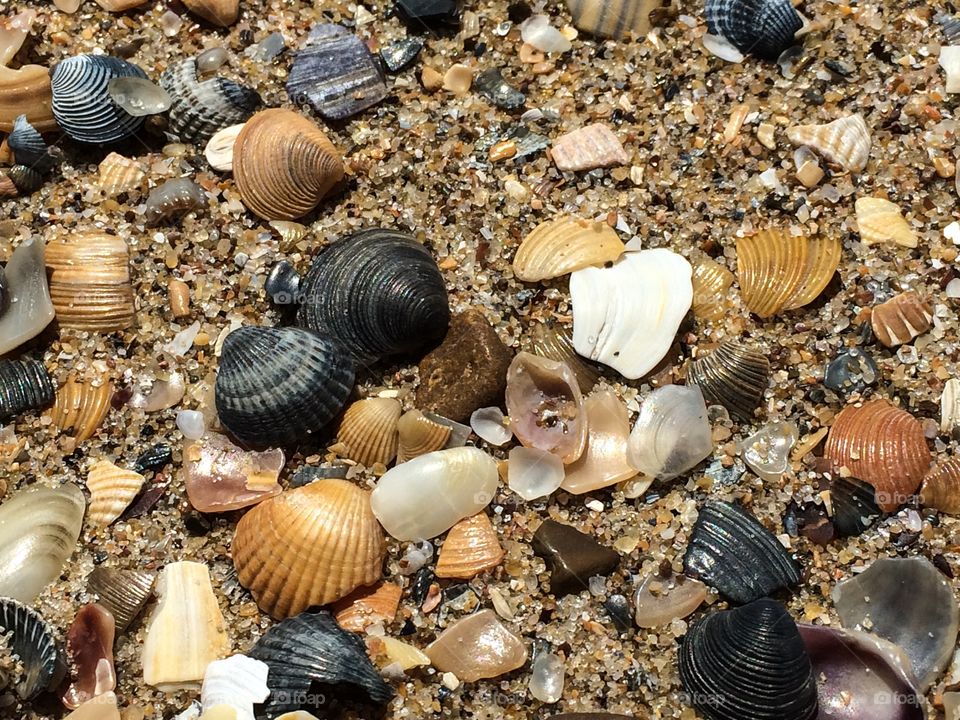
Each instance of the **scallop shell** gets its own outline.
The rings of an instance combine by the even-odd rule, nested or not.
[[[56,641],[54,630],[35,610],[14,599],[3,597],[0,601],[0,630],[5,634],[9,633],[6,644],[12,654],[17,656],[23,667],[23,671],[14,688],[18,696],[24,700],[30,700],[45,690],[53,688],[59,683],[65,672],[65,664]]]
[[[346,481],[329,479],[286,492],[257,505],[239,521],[232,547],[232,554],[240,583],[249,588],[261,609],[278,619],[292,616],[313,605],[324,605],[344,597],[358,587],[376,582],[380,578],[386,549],[383,533],[371,511],[369,493]]]
[[[723,37],[744,53],[749,53],[766,60],[775,60],[788,48],[796,43],[795,35],[803,25],[802,19],[789,0],[707,0],[705,11],[708,28],[711,34]]]
[[[54,423],[62,432],[73,431],[75,439],[79,443],[92,437],[110,411],[113,387],[106,373],[95,381],[79,379],[75,374],[71,374],[64,386],[57,391],[55,404],[51,414]]]
[[[215,385],[215,401],[221,424],[242,442],[259,446],[285,446],[307,440],[340,413],[351,391],[354,379],[353,363],[343,349],[327,336],[295,327],[276,328],[242,327],[230,333],[223,344],[220,366]]]
[[[362,632],[369,626],[375,624],[389,625],[396,616],[403,590],[399,584],[381,582],[372,586],[359,588],[331,606],[337,622],[344,629],[354,632]]]
[[[753,419],[755,411],[761,404],[770,379],[770,363],[766,355],[734,341],[725,341],[712,352],[699,358],[690,365],[687,376],[689,382],[699,386],[708,405],[721,405],[742,421],[748,422]]]
[[[871,315],[871,325],[875,336],[885,347],[895,347],[909,342],[932,327],[933,315],[932,305],[913,291],[900,294],[873,308]]]
[[[920,499],[922,504],[927,507],[931,507],[949,514],[960,514],[960,458],[952,457],[932,467],[923,480],[920,492]]]
[[[43,363],[35,360],[0,360],[0,423],[4,423],[9,419],[28,411],[44,408],[53,401],[53,383]]]
[[[914,248],[918,247],[918,239],[916,234],[908,223],[903,217],[898,206],[886,199],[873,197],[864,197],[856,200],[855,207],[858,230],[863,244],[870,245],[891,241],[903,247]]]
[[[17,164],[28,166],[41,173],[49,173],[56,164],[56,159],[50,151],[41,134],[28,121],[26,115],[21,115],[16,118],[13,130],[7,139],[10,148],[14,154]]]
[[[732,272],[712,259],[706,258],[697,263],[693,268],[692,275],[693,294],[692,309],[695,316],[699,319],[707,321],[716,322],[725,317],[727,312],[726,303],[727,292],[733,283],[734,277]]]
[[[811,303],[826,288],[838,266],[841,255],[841,246],[838,240],[820,238],[810,239],[778,230],[764,230],[755,235],[737,240],[738,279],[744,303],[751,312],[762,318],[768,318],[782,311],[797,309]]]
[[[269,696],[270,692],[267,682],[269,667],[263,662],[241,655],[233,655],[228,658],[210,663],[205,671],[201,692],[201,704],[204,709],[203,717],[207,720],[254,720],[254,705],[263,703]]]
[[[446,447],[452,431],[450,427],[426,417],[420,410],[413,410],[406,413],[401,417],[397,426],[399,433],[399,442],[397,456],[397,463],[406,462],[414,458]]]
[[[860,114],[843,117],[825,125],[805,125],[788,128],[787,135],[791,142],[799,146],[809,146],[829,161],[840,165],[844,170],[855,173],[863,171],[868,164],[871,145],[871,135],[864,119]]]
[[[495,529],[485,513],[482,512],[460,521],[451,528],[440,550],[435,570],[436,577],[445,578],[471,579],[480,573],[498,566],[505,556]]]
[[[579,171],[627,165],[630,161],[630,157],[624,149],[619,139],[608,126],[602,123],[595,123],[565,134],[553,141],[550,154],[558,169],[562,171]]]
[[[601,375],[601,369],[596,365],[585,360],[576,353],[570,332],[563,326],[553,322],[535,323],[529,333],[531,340],[531,350],[533,354],[566,364],[574,372],[582,393],[587,394],[593,389]]]
[[[580,30],[598,37],[620,40],[631,34],[638,38],[646,35],[651,29],[650,13],[663,5],[659,0],[567,0],[566,4],[571,14],[575,26]]]
[[[110,152],[99,165],[99,178],[98,183],[105,196],[111,197],[140,188],[146,175],[137,161],[125,157],[114,152]]]
[[[388,465],[397,454],[398,440],[398,424],[402,411],[401,402],[392,398],[373,397],[352,403],[347,409],[340,424],[337,440],[339,446],[338,453],[367,467],[377,464]]]
[[[846,406],[835,419],[824,446],[824,456],[834,467],[847,470],[852,476],[872,484],[877,492],[877,504],[884,511],[891,512],[907,501],[920,485],[931,465],[931,457],[921,423],[910,414],[884,399],[876,399],[860,405]]]
[[[212,24],[221,27],[228,27],[237,21],[239,14],[239,0],[184,0],[184,4],[189,11]]]
[[[350,235],[323,248],[314,258],[311,268],[300,284],[303,301],[297,317],[298,324],[311,329],[326,331],[339,340],[362,363],[392,355],[416,353],[444,338],[449,322],[449,307],[444,279],[430,251],[408,234],[384,229],[370,229]]]
[[[100,232],[79,232],[50,242],[46,248],[45,263],[52,271],[50,279],[50,293],[57,319],[61,327],[96,332],[112,332],[129,328],[134,324],[135,314],[134,298],[129,269],[130,251],[123,238]]]
[[[87,578],[87,590],[98,597],[98,602],[109,610],[115,618],[117,629],[121,633],[125,631],[139,615],[153,591],[155,575],[149,572],[128,570],[119,570],[98,565]]]
[[[74,140],[95,144],[104,144],[119,141],[131,136],[139,130],[145,118],[131,116],[116,104],[109,95],[108,87],[111,80],[121,77],[133,77],[146,78],[146,74],[137,66],[118,58],[102,55],[77,55],[59,62],[51,71],[52,105],[53,113],[61,129]]]
[[[513,268],[516,278],[525,281],[536,281],[558,277],[589,266],[599,266],[616,261],[624,252],[625,247],[615,231],[605,223],[585,220],[568,216],[561,217],[541,223],[524,238],[513,260]]]
[[[152,191],[148,197],[145,207],[145,218],[148,225],[154,226],[178,219],[188,213],[201,210],[207,206],[207,195],[199,185],[187,178],[174,178],[167,181]]]
[[[89,521],[95,525],[108,526],[118,518],[130,504],[142,488],[145,478],[138,473],[121,468],[106,460],[100,460],[92,466],[88,474],[86,484],[91,494],[91,502],[87,515]]]
[[[247,121],[237,138],[233,154],[233,172],[243,202],[253,212],[266,220],[294,220],[310,213],[343,177],[344,169],[340,154],[324,133],[310,120],[292,111],[283,109],[270,109],[259,112]]]

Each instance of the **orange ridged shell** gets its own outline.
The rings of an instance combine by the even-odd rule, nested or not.
[[[56,131],[58,127],[52,113],[52,95],[50,75],[47,68],[37,65],[28,65],[16,70],[0,66],[0,132],[7,133],[12,131],[16,118],[24,113],[29,121],[40,133]]]
[[[873,331],[878,340],[886,347],[895,347],[909,342],[932,327],[933,313],[932,305],[913,291],[900,294],[873,308],[871,314],[871,323]]]
[[[111,408],[110,404],[113,393],[113,387],[106,373],[94,381],[80,379],[73,373],[64,385],[57,391],[55,403],[51,415],[54,424],[61,430],[65,432],[73,430],[76,442],[82,442],[90,438],[100,426]]]
[[[341,421],[337,437],[338,453],[368,468],[378,463],[388,465],[396,457],[398,442],[398,424],[402,411],[401,403],[397,399],[375,397],[356,401],[347,408]]]
[[[397,453],[397,464],[402,463],[424,454],[445,448],[452,431],[451,428],[428,418],[420,410],[411,410],[403,415],[398,422],[399,442]]]
[[[485,513],[481,512],[458,522],[449,531],[440,550],[435,570],[436,577],[444,578],[470,579],[484,571],[495,567],[500,564],[505,554],[499,542],[496,531]]]
[[[369,626],[376,623],[388,624],[395,618],[402,594],[402,587],[394,583],[382,582],[372,586],[359,588],[334,604],[331,609],[338,624],[345,629],[354,632],[362,632]]]
[[[371,509],[369,492],[343,480],[330,479],[315,482],[262,502],[245,515],[238,524],[232,546],[232,555],[240,583],[251,591],[261,609],[278,619],[295,615],[314,605],[324,605],[343,598],[358,587],[375,583],[380,579],[386,550],[384,534]]]
[[[693,293],[692,310],[698,319],[710,321],[718,321],[726,315],[726,300],[727,292],[733,283],[734,277],[732,272],[724,266],[709,258],[705,258],[694,266],[692,275]]]
[[[879,507],[888,513],[903,504],[922,482],[930,467],[931,456],[920,422],[909,413],[881,398],[864,404],[847,406],[836,418],[826,440],[824,455],[836,470],[844,468],[854,477],[869,483],[875,488]]]
[[[932,468],[927,474],[923,481],[920,492],[920,498],[922,505],[933,508],[949,514],[960,514],[960,457],[954,457],[948,459]]]

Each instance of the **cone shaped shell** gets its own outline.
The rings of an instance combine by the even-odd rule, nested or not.
[[[755,410],[761,403],[769,383],[770,363],[766,355],[734,341],[725,341],[712,352],[694,361],[688,371],[688,381],[700,388],[708,405],[721,405],[741,420],[748,421],[753,418]]]
[[[876,337],[885,347],[895,347],[909,342],[932,327],[933,309],[930,303],[913,291],[900,294],[873,308],[871,314],[871,326]]]
[[[624,246],[615,231],[606,224],[570,217],[562,217],[540,224],[524,238],[513,261],[513,269],[517,278],[524,281],[536,281],[558,277],[589,266],[599,266],[616,260],[624,253]]]
[[[960,458],[954,457],[940,463],[930,470],[925,477],[921,486],[920,497],[922,504],[949,514],[960,514]]]
[[[898,206],[886,199],[873,197],[864,197],[856,200],[855,206],[858,229],[862,241],[868,246],[879,243],[892,242],[903,247],[914,248],[918,246],[917,236],[909,224],[903,217]]]
[[[849,172],[860,172],[867,167],[872,142],[869,130],[862,116],[858,114],[841,118],[825,125],[805,125],[792,127],[787,130],[787,136],[792,143],[799,146],[809,146],[828,160],[839,165]]]
[[[86,484],[92,496],[87,518],[94,525],[107,526],[117,519],[130,504],[142,488],[145,478],[138,473],[118,467],[109,461],[101,460],[94,464],[88,474]]]
[[[386,549],[383,532],[371,510],[369,493],[346,481],[329,479],[287,492],[260,504],[244,516],[238,524],[232,547],[233,558],[241,584],[250,589],[259,606],[275,618],[291,617],[311,606],[328,604],[345,596],[358,587],[372,584],[380,578]]]
[[[496,531],[486,514],[482,512],[459,522],[451,528],[440,550],[435,572],[437,577],[444,578],[470,579],[484,571],[495,567],[500,564],[505,554],[500,545]]]
[[[392,398],[369,398],[352,403],[347,409],[341,422],[337,438],[341,454],[348,458],[368,467],[378,464],[388,465],[397,454],[398,436],[398,423],[402,410],[400,402]]]
[[[113,387],[106,374],[97,379],[92,380],[80,379],[75,375],[71,375],[63,386],[57,391],[56,400],[50,417],[61,431],[73,431],[76,442],[82,442],[91,437],[101,425],[110,409]]]
[[[121,633],[127,629],[140,613],[152,593],[156,575],[148,572],[121,570],[100,566],[95,568],[87,578],[87,590],[98,597],[98,602],[109,610],[115,618],[117,629]]]
[[[703,320],[716,322],[726,315],[726,298],[728,290],[733,285],[734,275],[727,268],[711,259],[707,258],[702,260],[693,267],[692,281],[693,289],[692,309],[696,317]]]
[[[451,434],[451,428],[426,417],[418,410],[413,410],[404,414],[398,423],[399,437],[399,446],[397,454],[397,462],[402,463],[424,454],[442,449],[446,446]]]
[[[344,629],[355,632],[362,632],[370,625],[379,623],[385,625],[391,623],[396,616],[403,590],[398,584],[382,582],[372,586],[361,587],[333,604],[332,608],[337,622]]]
[[[588,436],[584,452],[578,460],[567,466],[564,479],[561,487],[569,493],[581,494],[612,485],[634,477],[638,472],[627,463],[627,445],[630,432],[627,408],[623,401],[611,390],[604,388],[596,391],[585,399],[584,406],[587,420]]]

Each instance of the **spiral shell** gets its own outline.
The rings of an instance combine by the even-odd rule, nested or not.
[[[891,241],[903,247],[914,248],[918,247],[918,239],[916,234],[902,215],[898,206],[886,199],[873,197],[863,197],[856,200],[855,207],[858,230],[863,244],[870,245]]]
[[[493,568],[500,564],[505,554],[499,542],[496,530],[485,513],[481,512],[457,523],[449,531],[440,551],[435,569],[436,577],[443,578],[471,579],[482,572]]]
[[[398,424],[402,411],[401,404],[396,399],[375,397],[354,402],[348,407],[340,424],[337,439],[339,447],[338,453],[367,467],[377,464],[388,465],[397,454],[398,440]]]
[[[588,266],[598,266],[617,260],[624,251],[624,246],[614,230],[605,224],[567,216],[563,216],[540,224],[524,238],[514,258],[513,267],[516,278],[525,281],[536,281],[558,277]]]
[[[922,504],[927,507],[931,507],[949,514],[960,514],[960,458],[952,457],[938,464],[927,473],[923,480],[920,492],[920,499]]]
[[[735,341],[725,341],[712,352],[699,358],[691,364],[688,370],[688,381],[696,385],[701,389],[708,404],[720,404],[743,421],[748,422],[753,418],[755,411],[762,401],[770,379],[770,364],[767,356]]]
[[[383,532],[371,510],[369,493],[344,480],[327,479],[287,492],[258,504],[239,521],[232,546],[232,555],[240,583],[250,589],[259,606],[276,619],[295,615],[312,605],[324,605],[343,598],[358,587],[371,584],[380,579],[386,548]]]
[[[848,172],[860,172],[866,168],[868,162],[872,140],[864,118],[860,114],[843,117],[825,125],[805,125],[788,128],[787,135],[791,142],[799,146],[809,146],[829,161],[839,165]]]
[[[16,361],[12,360],[0,360],[0,424],[26,411],[40,409],[53,402],[54,392],[53,382],[43,363],[33,360]]]
[[[442,449],[446,446],[452,432],[451,427],[428,418],[418,410],[413,410],[406,413],[401,417],[397,426],[399,434],[399,442],[397,456],[397,462],[402,463],[424,454]]]
[[[71,374],[65,384],[57,391],[56,399],[51,416],[54,423],[62,432],[73,431],[75,439],[79,443],[90,438],[100,426],[109,411],[113,390],[108,374],[104,374],[95,380],[80,379],[76,374]]]
[[[692,311],[698,319],[715,322],[726,316],[726,300],[727,292],[733,283],[734,277],[732,272],[722,265],[711,259],[706,258],[694,265],[692,274],[693,294]]]
[[[122,193],[131,191],[140,187],[146,175],[137,161],[112,152],[103,159],[98,168],[99,172],[98,184],[106,197],[114,197]]]
[[[117,519],[130,504],[140,491],[146,478],[138,473],[121,468],[106,460],[101,460],[93,465],[88,474],[86,484],[91,493],[91,503],[87,513],[88,520],[95,525],[108,526]]]
[[[795,34],[802,26],[802,20],[789,0],[707,0],[705,11],[710,34],[724,37],[741,51],[768,60],[775,60],[789,47],[795,43]]]
[[[152,594],[156,575],[149,572],[116,569],[98,566],[90,574],[87,579],[87,590],[97,596],[98,602],[109,610],[115,618],[117,630],[123,633],[137,617]]]
[[[873,308],[871,315],[871,325],[875,336],[885,347],[895,347],[909,342],[932,327],[933,309],[929,301],[923,299],[915,292],[910,291],[900,294]]]
[[[54,630],[35,610],[11,598],[0,598],[0,633],[9,634],[6,644],[12,654],[16,656],[23,670],[14,688],[18,696],[24,700],[29,700],[45,690],[53,688],[65,674],[66,666],[57,643]]]

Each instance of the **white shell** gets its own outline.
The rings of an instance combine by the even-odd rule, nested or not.
[[[482,439],[491,444],[499,447],[508,442],[512,436],[510,428],[506,426],[504,416],[501,410],[496,407],[479,408],[471,414],[470,423],[472,430]]]
[[[5,272],[9,287],[9,307],[0,316],[0,355],[7,353],[39,334],[54,318],[54,309],[51,301],[44,261],[45,245],[41,239],[33,238],[25,241],[13,252],[6,266]]]
[[[570,40],[561,33],[558,29],[551,26],[549,15],[534,15],[523,22],[520,27],[522,40],[543,52],[552,53],[561,53],[566,52],[572,48]]]
[[[230,172],[233,168],[233,150],[238,136],[245,124],[236,124],[220,130],[213,135],[205,147],[204,154],[211,167],[215,170],[223,172]]]
[[[227,706],[235,710],[235,720],[255,720],[253,704],[265,702],[270,693],[267,683],[269,667],[266,663],[243,655],[234,655],[228,658],[210,663],[205,672],[201,693],[201,703],[205,714],[218,706]]]
[[[941,415],[940,430],[945,433],[951,433],[955,427],[960,426],[960,379],[950,378],[945,384],[941,397]]]
[[[653,391],[644,401],[628,442],[627,459],[634,468],[648,476],[663,479],[673,478],[693,468],[713,452],[713,443],[705,403],[700,389],[695,386],[666,385]]]
[[[947,93],[956,93],[960,92],[960,46],[945,46],[940,48],[939,64],[945,73],[945,89]]]
[[[564,464],[558,456],[544,450],[517,446],[509,452],[508,481],[509,488],[528,501],[548,496],[560,487],[565,475]]]
[[[610,268],[585,268],[571,274],[570,288],[573,311],[573,345],[578,354],[611,366],[628,379],[640,378],[656,366],[669,350],[682,320],[691,307],[693,295],[691,266],[682,256],[665,249],[652,249],[626,254]]]

